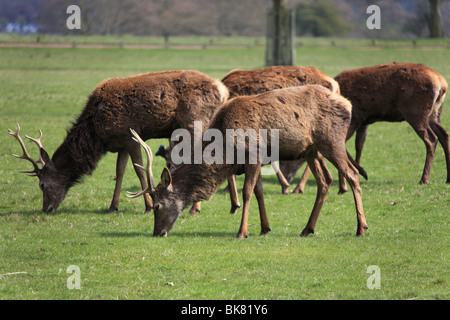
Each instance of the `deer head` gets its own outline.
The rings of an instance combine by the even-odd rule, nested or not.
[[[55,212],[67,194],[68,188],[64,178],[57,171],[53,163],[48,154],[44,149],[41,142],[42,136],[42,131],[39,130],[40,135],[37,139],[27,136],[25,137],[32,141],[39,147],[40,155],[38,160],[34,160],[29,154],[22,139],[19,134],[20,130],[19,124],[17,124],[17,132],[8,129],[8,133],[18,140],[23,152],[22,156],[14,155],[16,158],[28,160],[32,163],[34,169],[30,171],[18,171],[26,174],[29,176],[37,176],[39,179],[39,186],[43,193],[43,203],[42,212]],[[37,165],[41,164],[41,168]]]
[[[153,155],[151,149],[139,136],[133,129],[130,129],[134,140],[139,143],[144,148],[147,159],[147,163],[145,167],[138,164],[134,163],[135,166],[145,171],[147,178],[147,189],[141,191],[136,193],[127,192],[127,196],[130,198],[136,198],[146,193],[150,194],[153,200],[153,209],[155,218],[154,225],[154,236],[167,236],[168,232],[172,229],[185,205],[185,203],[178,194],[174,192],[172,184],[172,178],[169,169],[165,167],[161,175],[161,181],[155,188],[152,170]]]

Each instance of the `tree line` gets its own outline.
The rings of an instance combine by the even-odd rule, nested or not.
[[[126,1],[110,0],[0,0],[0,31],[5,31],[8,24],[13,23],[20,25],[33,24],[37,26],[40,33],[57,34],[75,34],[73,33],[112,35],[128,34],[140,36],[148,35],[169,37],[187,35],[264,36],[266,32],[266,12],[272,5],[272,0],[130,0]],[[374,35],[366,27],[366,9],[369,4],[376,4],[382,9],[382,28],[374,37],[381,38],[426,37],[431,36],[435,37],[450,36],[450,1],[442,0],[292,0],[285,0],[286,6],[294,10],[296,19],[296,34],[302,36],[334,36],[369,37]],[[81,30],[68,30],[66,26],[68,15],[66,11],[67,7],[74,4],[81,8]]]

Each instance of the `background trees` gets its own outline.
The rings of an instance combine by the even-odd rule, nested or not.
[[[5,31],[10,24],[16,24],[20,27],[29,24],[37,25],[40,33],[63,34],[73,32],[67,29],[65,23],[67,18],[66,9],[68,5],[75,4],[80,6],[82,13],[82,32],[88,34],[124,34],[166,36],[179,35],[232,35],[261,36],[265,35],[266,21],[266,12],[272,5],[272,0],[229,0],[225,1],[209,0],[83,0],[0,0],[0,31]],[[377,31],[376,37],[380,38],[397,37],[437,37],[450,36],[450,1],[445,0],[287,0],[287,6],[296,10],[297,35],[320,36],[339,36],[366,37],[370,35],[365,25],[367,17],[366,9],[369,4],[378,4],[382,12],[382,29]]]

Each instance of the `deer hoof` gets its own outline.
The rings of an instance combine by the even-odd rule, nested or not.
[[[230,211],[230,214],[234,215],[235,213],[236,215],[237,209],[241,207],[240,204],[235,205],[233,204]]]
[[[248,234],[246,234],[238,233],[237,236],[238,239],[243,239],[246,238],[244,239],[248,238]]]
[[[309,235],[310,234],[314,234],[314,229],[306,228],[305,228],[300,235],[300,237],[305,237]]]
[[[367,173],[363,168],[361,174],[365,179],[366,180],[368,180],[368,177]]]
[[[192,216],[196,214],[196,213],[200,213],[200,209],[196,209],[194,208],[190,210],[190,215],[192,215]]]
[[[113,213],[118,211],[118,207],[110,207],[107,212],[108,213]]]

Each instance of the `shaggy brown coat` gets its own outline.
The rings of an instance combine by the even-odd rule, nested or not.
[[[318,84],[329,89],[335,93],[339,93],[339,85],[335,80],[313,67],[295,66],[275,66],[266,68],[253,70],[234,70],[227,74],[222,80],[223,84],[228,88],[231,97],[250,95],[251,96],[267,92],[276,89],[286,88],[296,86],[300,86],[308,84]],[[280,161],[280,167],[282,170],[277,172],[278,179],[282,187],[282,193],[288,193],[289,183],[300,167],[304,163],[304,159],[297,161]],[[232,212],[236,210],[232,207]],[[277,170],[276,165],[273,169]]]
[[[254,97],[246,96],[233,98],[220,109],[211,122],[210,128],[219,129],[225,137],[226,129],[254,129],[257,133],[261,129],[279,129],[279,159],[284,160],[293,160],[305,158],[312,169],[318,183],[317,199],[307,225],[301,235],[313,233],[317,219],[332,180],[322,156],[331,161],[348,180],[354,193],[358,222],[357,234],[362,235],[367,227],[363,212],[362,202],[357,170],[348,159],[345,147],[345,139],[351,116],[351,105],[349,101],[321,86],[315,85],[308,85],[271,91]],[[153,192],[155,201],[155,221],[154,236],[166,235],[173,226],[182,210],[192,202],[210,199],[220,185],[229,175],[246,173],[243,191],[244,208],[238,237],[246,237],[248,233],[247,224],[250,198],[254,190],[259,205],[261,222],[261,233],[264,234],[270,231],[265,209],[260,171],[261,163],[248,164],[248,142],[246,152],[247,160],[245,164],[212,164],[203,163],[199,165],[180,164],[171,175],[167,169],[163,171],[161,182]],[[226,150],[226,141],[222,150]],[[237,152],[235,144],[234,151],[235,156]]]
[[[255,95],[276,89],[278,89],[309,84],[319,84],[329,89],[333,92],[339,93],[339,86],[335,80],[313,67],[293,66],[275,66],[266,68],[253,70],[234,70],[227,74],[222,80],[223,84],[227,87],[230,93],[230,98],[246,95]]]
[[[142,164],[140,145],[131,139],[130,128],[134,129],[143,139],[158,138],[169,138],[175,128],[183,128],[192,130],[194,120],[209,121],[218,108],[228,97],[228,90],[220,82],[196,71],[168,71],[148,73],[124,78],[109,79],[100,83],[92,92],[82,112],[69,130],[64,141],[55,152],[51,160],[46,154],[46,164],[40,171],[38,175],[44,199],[43,212],[55,211],[63,200],[69,188],[81,180],[84,175],[92,173],[101,157],[107,152],[118,152],[116,175],[116,187],[109,211],[117,210],[123,174],[130,154],[134,163]],[[141,169],[135,169],[143,188],[147,187],[145,177]],[[152,206],[150,196],[146,196],[146,211],[151,210]]]
[[[449,134],[441,125],[441,115],[445,97],[448,87],[446,80],[437,72],[421,64],[403,63],[391,63],[343,71],[334,78],[339,84],[342,95],[350,100],[353,106],[352,119],[347,136],[349,140],[356,130],[355,144],[356,150],[356,163],[360,164],[361,154],[367,133],[368,125],[378,121],[387,121],[394,122],[407,121],[425,143],[426,149],[426,159],[422,177],[420,181],[421,185],[428,182],[435,149],[438,139],[444,150],[447,167],[447,183],[450,183],[450,167]],[[308,174],[306,171],[294,192],[301,192],[305,185]],[[346,192],[345,181],[340,177],[340,193]],[[289,176],[288,169],[279,166],[285,175]]]
[[[450,183],[450,167],[449,134],[441,125],[441,115],[444,101],[448,86],[446,80],[437,72],[421,64],[403,63],[392,63],[344,71],[335,77],[340,86],[342,95],[349,99],[353,105],[352,121],[349,128],[347,140],[357,131],[356,144],[357,153],[356,162],[360,161],[362,147],[367,133],[367,126],[378,121],[407,121],[424,142],[427,150],[426,162],[420,183],[428,183],[435,149],[438,139],[444,149],[447,166],[447,183]]]

